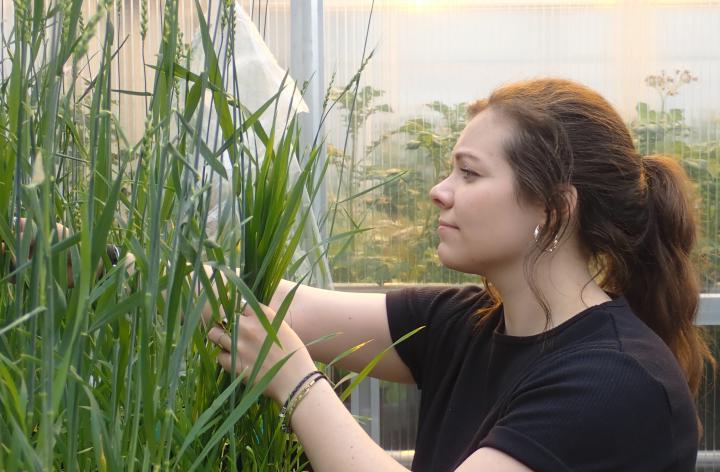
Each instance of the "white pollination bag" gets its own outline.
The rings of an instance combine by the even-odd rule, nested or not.
[[[309,112],[308,108],[294,80],[279,65],[252,20],[239,2],[234,2],[235,26],[232,56],[228,56],[229,30],[228,26],[210,30],[226,91],[251,112],[255,112],[283,87],[276,104],[271,106],[261,115],[259,122],[269,133],[276,113],[276,128],[280,131],[294,114]],[[308,252],[312,255],[305,260],[297,274],[303,275],[311,271],[308,281],[314,285],[325,287],[332,287],[327,258],[322,255],[321,239],[315,215],[311,213],[306,224],[296,257]],[[216,234],[221,219],[228,218],[230,214],[227,207],[232,201],[231,183],[208,167],[204,171],[211,176],[211,198],[208,222],[208,232],[211,237]],[[203,115],[202,138],[212,150],[220,149],[223,142],[222,134],[213,105],[211,92],[207,92],[203,101]],[[201,36],[199,32],[193,37],[190,70],[198,75],[207,69]],[[250,130],[247,134],[245,144],[260,161],[264,157],[265,150],[263,145]],[[222,156],[221,161],[229,178],[232,174],[232,163],[226,150]],[[293,159],[290,170],[290,183],[294,183],[300,172],[300,164]],[[311,207],[308,195],[304,194],[300,214]],[[236,220],[241,222],[242,216],[236,214]]]

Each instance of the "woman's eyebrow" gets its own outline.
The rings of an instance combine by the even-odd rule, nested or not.
[[[487,167],[487,163],[485,159],[478,155],[465,151],[461,150],[452,153],[454,161],[459,161],[463,159],[470,160],[472,163]]]

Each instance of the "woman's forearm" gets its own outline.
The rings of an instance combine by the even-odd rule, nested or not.
[[[285,298],[291,290],[295,287],[296,283],[285,279],[281,279],[274,293],[268,306],[274,310],[277,312]]]
[[[315,470],[319,472],[332,471],[384,472],[407,471],[404,467],[393,459],[378,445],[371,439],[352,416],[327,382],[319,381],[310,390],[293,412],[291,424]]]

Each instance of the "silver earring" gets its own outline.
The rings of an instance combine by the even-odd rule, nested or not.
[[[550,253],[552,252],[558,247],[559,243],[557,236],[553,239],[552,245],[544,251]],[[541,228],[542,227],[538,224],[535,229],[534,232],[534,239],[537,244],[538,241]]]

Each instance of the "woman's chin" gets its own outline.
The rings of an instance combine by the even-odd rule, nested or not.
[[[482,275],[483,270],[479,267],[470,263],[469,257],[461,257],[461,255],[451,253],[440,244],[438,248],[438,258],[441,264],[448,269],[467,274]]]
[[[448,254],[448,250],[443,250],[442,243],[438,248],[438,257],[441,264],[445,267],[449,269],[461,272],[466,272],[461,260],[457,256],[452,254]]]

